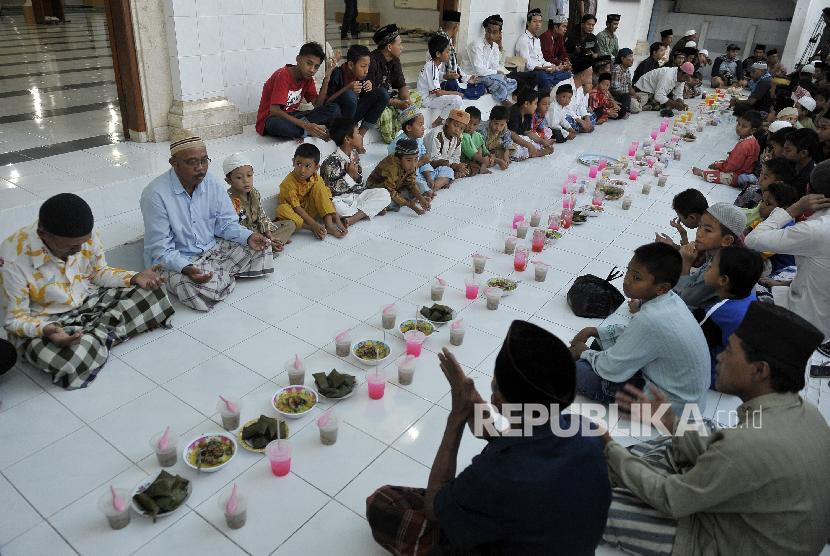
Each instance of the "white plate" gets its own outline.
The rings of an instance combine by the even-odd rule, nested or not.
[[[352,345],[351,350],[352,356],[360,363],[367,366],[379,366],[388,360],[392,354],[391,346],[387,343],[381,340],[372,340],[368,339],[366,340],[362,340]],[[387,356],[380,359],[372,360],[363,359],[356,354],[356,349],[362,344],[369,341],[382,344],[387,347],[388,352]]]
[[[238,446],[236,440],[233,435],[226,433],[219,432],[215,433],[202,434],[188,442],[183,449],[182,456],[184,463],[192,469],[202,472],[210,473],[215,472],[227,465],[238,454]],[[222,437],[229,440],[233,447],[233,452],[230,458],[225,462],[217,466],[207,468],[203,467],[199,470],[195,464],[190,463],[188,456],[195,444],[203,440],[212,437]]]
[[[272,397],[271,404],[275,411],[281,416],[287,419],[297,419],[302,417],[308,413],[318,403],[319,399],[317,392],[313,389],[305,386],[295,385],[291,385],[279,389]],[[307,410],[300,413],[287,413],[277,409],[276,400],[283,392],[293,392],[300,390],[305,390],[313,394],[314,398],[314,404],[309,408]]]
[[[133,511],[142,516],[148,517],[151,515],[144,511],[133,498],[137,494],[143,492],[148,486],[154,482],[158,475],[153,476],[148,476],[141,480],[132,491],[130,502]],[[171,511],[159,513],[155,516],[158,518],[166,517],[175,513],[183,507],[192,492],[192,481],[188,481],[187,493],[184,499],[178,507]]]
[[[506,297],[517,290],[520,283],[520,281],[502,277],[495,277],[500,278],[511,281],[516,283],[516,288],[510,291],[503,289],[502,297]],[[500,287],[496,285],[491,286],[489,283],[490,279],[484,285],[485,288],[490,287]],[[484,287],[482,290],[482,296],[484,295],[483,292]]]

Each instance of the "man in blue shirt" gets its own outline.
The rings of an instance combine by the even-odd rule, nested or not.
[[[274,271],[269,239],[242,226],[226,192],[226,187],[206,171],[210,161],[203,139],[186,130],[182,130],[172,138],[170,147],[172,168],[152,181],[142,192],[140,203],[145,228],[144,245],[144,258],[147,266],[160,264],[164,267],[167,290],[185,305],[197,310],[206,311],[233,292],[236,277],[258,277]]]
[[[456,477],[457,454],[465,426],[475,429],[483,400],[450,351],[445,349],[438,359],[451,387],[452,405],[443,438],[432,466],[426,489],[392,486],[381,487],[367,499],[367,516],[375,540],[394,554],[428,554],[432,550],[470,550],[476,553],[570,555],[593,555],[604,528],[611,497],[610,484],[598,437],[583,436],[580,415],[560,413],[575,399],[575,365],[565,344],[547,331],[525,321],[513,321],[495,364],[491,403],[499,412],[506,412],[508,404],[522,404],[523,411],[544,407],[543,419],[525,424],[513,411],[510,426],[487,437],[489,445]]]

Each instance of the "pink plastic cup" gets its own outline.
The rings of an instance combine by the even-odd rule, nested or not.
[[[514,271],[521,272],[525,270],[527,265],[527,260],[528,254],[527,249],[521,248],[517,248],[515,252],[514,259]]]
[[[475,278],[469,278],[465,280],[465,290],[466,298],[470,300],[477,299],[480,285],[480,281]]]
[[[629,180],[632,181],[636,181],[638,177],[638,173],[636,169],[632,169],[629,173]]]
[[[376,373],[371,373],[367,375],[367,380],[369,397],[374,400],[380,399],[384,396],[386,380],[385,375],[378,372]]]
[[[290,472],[291,464],[291,445],[285,440],[274,440],[267,445],[265,449],[266,456],[268,457],[273,475],[280,477],[286,475]]]
[[[406,344],[406,353],[415,357],[419,357],[422,350],[422,345],[426,338],[426,335],[422,332],[418,330],[410,330],[405,333],[404,337]]]
[[[596,164],[592,164],[589,168],[589,172],[588,174],[589,178],[593,179],[596,178],[598,171],[598,167]]]

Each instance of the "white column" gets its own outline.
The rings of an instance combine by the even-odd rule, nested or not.
[[[830,0],[798,0],[793,15],[781,60],[784,66],[791,69],[801,56],[806,47],[816,25],[822,16],[821,12],[823,8],[830,7]]]

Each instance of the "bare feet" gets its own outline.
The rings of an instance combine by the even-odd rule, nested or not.
[[[481,166],[479,173],[483,175],[491,174],[492,173],[489,169],[489,168]]]
[[[363,211],[358,211],[355,215],[349,217],[342,221],[345,227],[348,228],[357,222],[361,220],[367,216]],[[384,211],[385,213],[385,208]]]
[[[333,223],[326,223],[325,227],[328,233],[337,238],[341,238],[346,235],[347,231],[344,227],[343,230]]]
[[[692,172],[694,175],[702,177],[703,175],[703,171],[698,167],[693,167],[692,170]]]

